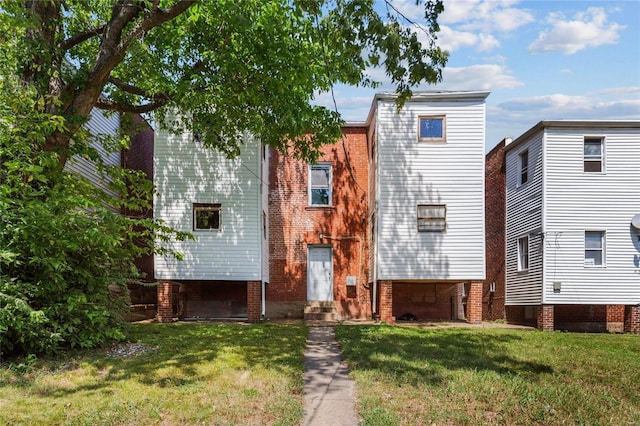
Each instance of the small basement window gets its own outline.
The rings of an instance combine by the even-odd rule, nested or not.
[[[446,142],[446,123],[445,116],[421,116],[419,119],[418,140],[424,142]]]
[[[193,230],[221,230],[221,204],[215,204],[193,203]]]
[[[417,228],[419,232],[444,232],[446,229],[446,205],[431,205],[423,204],[417,206]]]

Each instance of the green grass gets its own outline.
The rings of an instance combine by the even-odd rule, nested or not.
[[[336,334],[357,387],[358,409],[366,425],[561,425],[640,425],[640,335],[584,334],[477,328],[426,329],[414,327],[339,326]]]
[[[85,352],[62,359],[34,359],[5,363],[0,366],[0,424],[48,425],[53,424],[76,425],[189,425],[193,424],[238,425],[298,425],[303,417],[303,352],[307,329],[301,325],[172,324],[137,324],[132,326],[131,341],[145,344],[149,352],[127,357],[114,357],[104,350]]]

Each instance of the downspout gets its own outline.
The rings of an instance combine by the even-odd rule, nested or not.
[[[263,171],[262,142],[260,139],[258,146],[258,150],[257,154],[259,170],[258,175],[259,182],[258,201],[258,214],[259,218],[258,223],[258,231],[260,246],[260,251],[259,249],[260,256],[259,260],[261,289],[261,318],[264,319],[266,310],[264,266],[264,256],[265,238],[263,230],[267,225],[267,223],[263,223],[265,220],[263,201],[262,195],[264,190]],[[253,135],[251,137],[255,139]]]

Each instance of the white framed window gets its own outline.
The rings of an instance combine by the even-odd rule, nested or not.
[[[221,228],[221,204],[216,204],[194,203],[193,206],[193,231],[202,230],[208,230],[219,231]]]
[[[519,271],[527,271],[529,267],[529,236],[522,236],[517,241],[517,262],[518,260],[517,269]]]
[[[332,168],[331,164],[325,163],[318,163],[320,164],[309,165],[309,190],[308,188],[309,205],[314,206],[331,206],[332,200]]]
[[[518,186],[523,185],[527,183],[529,179],[529,154],[527,149],[519,154],[518,181]]]
[[[605,253],[604,249],[605,245],[605,231],[585,231],[585,244],[584,242],[585,249],[584,266],[601,266],[605,265]]]
[[[417,230],[420,232],[444,232],[446,229],[446,205],[426,204],[421,204],[417,206]]]
[[[604,159],[603,138],[595,137],[584,137],[584,156],[583,160],[585,173],[598,173],[603,172]]]
[[[446,117],[443,115],[439,116],[418,116],[418,140],[425,142],[446,142]]]

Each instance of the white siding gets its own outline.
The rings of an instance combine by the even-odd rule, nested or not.
[[[543,133],[539,132],[527,141],[506,152],[506,285],[505,304],[510,305],[540,304],[542,300],[541,286],[543,269],[543,243],[549,244],[554,242],[542,239],[543,191]],[[518,239],[524,236],[529,236],[529,269],[525,271],[517,271]],[[520,156],[524,151],[528,151],[528,182],[519,186]]]
[[[106,164],[111,165],[120,165],[120,151],[112,152],[108,152],[103,146],[101,139],[112,136],[116,136],[119,132],[120,122],[118,114],[108,114],[98,109],[92,109],[89,120],[85,127],[91,132],[91,146],[97,149]],[[97,172],[93,161],[81,156],[75,156],[70,158],[65,167],[69,171],[75,172],[87,178],[99,188],[106,189],[110,181],[110,178],[104,179]],[[109,191],[113,195],[117,194]]]
[[[547,132],[546,163],[546,220],[547,242],[545,254],[544,303],[557,304],[640,304],[640,268],[637,263],[640,252],[639,232],[630,226],[631,217],[640,212],[640,129],[558,129],[548,128]],[[605,173],[583,173],[583,142],[585,136],[604,136]],[[605,267],[584,267],[584,234],[585,230],[600,230],[606,232],[605,252],[606,262]],[[553,281],[561,282],[561,292],[553,293]]]
[[[240,156],[230,161],[221,153],[195,145],[190,134],[176,136],[157,129],[155,136],[154,163],[154,180],[158,193],[154,201],[154,215],[163,220],[170,226],[183,231],[192,231],[192,203],[221,203],[221,231],[193,231],[196,241],[170,242],[168,246],[183,253],[184,261],[178,261],[170,257],[156,256],[155,279],[242,280],[262,280],[264,266],[262,262],[263,242],[261,219],[262,215],[261,176],[261,153],[259,141],[247,137]]]
[[[437,100],[426,99],[407,102],[399,114],[392,100],[378,100],[376,117],[378,122],[377,146],[378,150],[377,179],[377,228],[378,240],[377,269],[378,279],[403,280],[481,280],[485,277],[484,210],[484,158],[485,112],[485,94],[473,99],[453,101],[443,96]],[[446,204],[447,232],[417,232],[417,204]],[[446,115],[446,142],[418,142],[418,119],[419,115]]]

